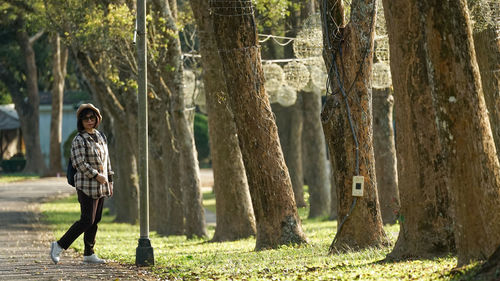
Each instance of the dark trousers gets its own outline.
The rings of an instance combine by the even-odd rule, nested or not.
[[[77,189],[78,200],[80,204],[81,214],[80,220],[75,222],[61,238],[58,243],[62,248],[66,249],[84,232],[84,243],[85,247],[84,252],[84,256],[89,256],[94,254],[94,247],[96,234],[98,227],[97,225],[101,219],[103,209],[104,197],[99,199],[93,199],[86,195],[81,191]]]

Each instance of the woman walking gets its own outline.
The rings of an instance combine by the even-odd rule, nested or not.
[[[97,257],[94,251],[95,239],[98,227],[97,225],[101,219],[105,197],[111,197],[113,193],[112,177],[113,173],[111,167],[106,139],[104,135],[96,129],[102,120],[101,112],[95,106],[90,104],[82,104],[77,111],[77,123],[78,133],[72,141],[71,152],[71,160],[76,172],[74,177],[81,213],[80,219],[74,223],[58,241],[52,242],[51,246],[50,255],[52,260],[56,265],[59,261],[61,252],[66,249],[83,233],[84,247],[84,252],[83,263],[104,263],[105,261]]]

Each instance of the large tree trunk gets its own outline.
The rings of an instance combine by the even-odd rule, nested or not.
[[[191,5],[199,30],[201,61],[204,72],[204,81],[207,107],[211,154],[214,177],[214,189],[216,197],[216,228],[212,241],[216,242],[223,241],[231,241],[255,235],[255,220],[246,176],[232,113],[229,109],[227,92],[222,71],[222,65],[219,58],[213,29],[213,21],[209,13],[209,6],[207,1],[199,0],[191,0]]]
[[[455,249],[452,221],[450,210],[450,201],[447,189],[446,170],[443,162],[444,154],[442,146],[438,139],[438,134],[435,119],[430,87],[427,81],[427,71],[422,40],[423,36],[419,24],[413,24],[419,22],[416,4],[409,1],[383,1],[390,46],[391,70],[394,86],[395,115],[398,176],[398,184],[401,208],[399,212],[400,232],[395,247],[388,257],[396,259],[404,258],[431,257],[444,255]]]
[[[45,174],[46,166],[41,149],[39,131],[39,104],[38,81],[37,69],[35,59],[35,53],[33,47],[34,42],[38,37],[29,38],[27,33],[23,28],[25,27],[20,27],[16,34],[17,40],[24,58],[26,91],[26,100],[24,95],[18,89],[11,92],[15,107],[19,115],[26,148],[26,165],[23,172],[28,173]]]
[[[204,210],[202,204],[202,198],[199,174],[199,170],[194,141],[194,136],[189,124],[185,106],[184,96],[182,88],[183,84],[182,73],[183,75],[183,68],[180,43],[178,36],[178,32],[175,21],[176,6],[170,6],[170,1],[153,0],[152,5],[157,13],[157,20],[165,30],[162,35],[169,42],[163,58],[165,65],[169,65],[163,69],[154,69],[160,77],[156,79],[159,83],[156,87],[157,93],[161,100],[165,104],[168,122],[172,131],[172,138],[166,142],[174,145],[174,151],[179,153],[179,157],[177,163],[172,163],[179,172],[182,189],[183,208],[185,223],[185,233],[189,239],[194,236],[202,237],[207,235],[206,230]]]
[[[449,185],[454,202],[455,220],[455,234],[459,265],[466,264],[472,260],[485,259],[492,254],[500,242],[500,174],[499,165],[482,89],[478,67],[475,55],[467,6],[464,0],[444,2],[433,0],[415,0],[420,13],[419,22],[424,23],[421,30],[424,34],[424,47],[427,59],[426,63],[430,68],[428,73],[437,115],[436,121],[439,125],[440,141],[446,145]]]
[[[305,92],[301,92],[302,100],[303,126],[302,137],[302,158],[303,166],[304,174],[309,190],[309,203],[310,209],[308,217],[313,218],[329,214],[330,193],[330,172],[328,168],[326,146],[320,117],[321,109],[321,95],[318,89],[309,93]]]
[[[379,197],[383,222],[385,224],[395,224],[400,206],[397,177],[396,153],[393,126],[393,106],[394,102],[393,97],[389,88],[381,89],[377,89],[373,88],[373,117],[374,145],[375,161],[377,180],[377,186],[379,193]]]
[[[330,254],[336,250],[359,249],[387,245],[388,241],[383,228],[376,185],[372,122],[371,89],[372,54],[374,41],[375,7],[376,0],[353,0],[351,6],[351,21],[346,27],[343,20],[344,14],[342,2],[330,0],[324,4],[321,11],[328,14],[321,19],[328,21],[322,24],[328,27],[328,32],[324,33],[325,45],[325,61],[327,69],[334,69],[330,73],[331,88],[335,90],[337,94],[328,96],[322,115],[325,138],[329,145],[330,159],[334,175],[338,199],[338,218],[342,220],[347,217],[344,224],[339,223],[338,232],[330,248]],[[364,191],[362,197],[352,197],[353,176],[364,176]],[[350,214],[352,204],[356,205]],[[336,46],[332,50],[329,46]],[[342,48],[341,52],[336,48]],[[339,25],[342,29],[338,30]]]
[[[303,179],[302,158],[302,134],[303,128],[302,101],[299,92],[295,104],[288,107],[285,107],[277,103],[272,105],[272,110],[276,117],[276,124],[278,128],[279,139],[285,160],[286,165],[289,171],[295,200],[297,207],[305,207],[306,203],[304,197],[304,191],[303,187],[304,183]]]
[[[53,176],[63,171],[62,170],[61,160],[62,158],[61,152],[62,134],[62,114],[64,86],[65,84],[66,68],[68,56],[68,49],[60,42],[60,38],[58,34],[54,33],[51,38],[53,51],[52,60],[53,77],[51,121],[50,134],[50,156],[48,174]]]
[[[253,14],[252,3],[247,1],[219,1],[217,6],[223,8],[211,7],[214,17],[214,31],[224,71],[224,75],[228,90],[229,104],[234,116],[241,150],[245,166],[257,224],[256,250],[274,248],[284,244],[301,244],[306,242],[306,238],[302,230],[301,222],[298,215],[290,179],[280,146],[276,127],[269,102],[265,91],[255,22]]]

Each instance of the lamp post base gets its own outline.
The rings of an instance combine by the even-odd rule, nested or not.
[[[149,238],[140,238],[138,241],[138,246],[136,249],[136,266],[150,266],[154,265],[154,253]]]

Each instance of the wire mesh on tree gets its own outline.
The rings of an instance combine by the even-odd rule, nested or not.
[[[293,61],[286,64],[283,69],[285,74],[285,80],[286,84],[296,90],[300,90],[306,86],[309,81],[310,77],[309,71],[305,65],[297,61]]]
[[[266,91],[271,92],[276,92],[284,82],[285,78],[285,74],[284,71],[278,64],[274,63],[263,64],[263,69],[265,80],[265,87]]]
[[[281,105],[287,107],[291,106],[291,105],[295,104],[297,97],[297,93],[296,89],[288,85],[282,85],[277,92],[277,102]]]
[[[215,15],[222,16],[242,16],[253,15],[254,11],[253,4],[251,0],[236,0],[232,1],[218,0],[210,0],[209,4],[210,8],[210,13]]]

